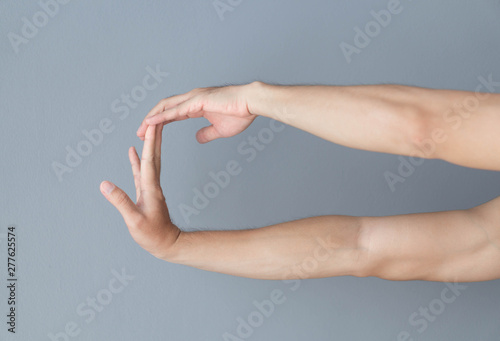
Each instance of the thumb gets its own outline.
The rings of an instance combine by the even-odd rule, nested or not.
[[[218,138],[222,137],[221,136],[217,131],[213,125],[211,125],[200,129],[196,134],[196,138],[199,143],[206,143]]]
[[[116,186],[112,183],[108,181],[103,181],[100,186],[101,193],[105,196],[108,201],[118,210],[123,217],[125,221],[131,221],[134,215],[138,213],[137,207],[134,203],[124,191]]]

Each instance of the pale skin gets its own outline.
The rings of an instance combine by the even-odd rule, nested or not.
[[[195,133],[199,143],[206,143],[218,138],[234,136],[245,130],[257,116],[265,116],[306,131],[326,140],[353,148],[396,154],[440,159],[463,166],[500,171],[500,95],[495,93],[438,90],[396,85],[342,86],[285,86],[254,82],[249,84],[195,89],[187,93],[162,99],[148,114],[136,133],[144,142],[141,160],[133,147],[128,150],[136,188],[136,204],[122,190],[105,180],[101,185],[101,191],[122,215],[131,235],[138,244],[157,258],[205,270],[258,279],[279,279],[316,278],[347,275],[362,277],[373,276],[390,280],[421,280],[451,282],[468,282],[500,279],[500,197],[473,208],[462,210],[377,217],[363,217],[332,215],[307,218],[254,229],[227,231],[203,231],[185,232],[171,222],[160,183],[161,137],[163,126],[183,119],[204,117],[212,124]],[[111,191],[106,191],[106,185],[111,185]]]

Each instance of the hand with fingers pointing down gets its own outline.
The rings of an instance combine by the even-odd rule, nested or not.
[[[181,232],[179,228],[171,222],[168,210],[160,184],[161,152],[161,147],[163,124],[148,126],[145,136],[142,156],[140,160],[134,147],[129,148],[129,157],[133,173],[136,191],[136,200],[135,204],[124,191],[108,181],[102,181],[100,188],[102,193],[118,210],[122,215],[132,237],[140,246],[157,258],[168,260],[175,244]]]
[[[255,119],[257,115],[251,113],[248,104],[248,97],[249,90],[254,91],[246,86],[238,85],[233,86],[219,87],[196,88],[184,94],[174,96],[161,100],[147,115],[137,131],[137,136],[143,140],[147,127],[152,124],[160,124],[164,125],[176,121],[184,120],[190,118],[204,117],[212,124],[201,129],[196,133],[196,138],[199,143],[205,143],[223,137],[230,137],[238,134],[245,130]]]

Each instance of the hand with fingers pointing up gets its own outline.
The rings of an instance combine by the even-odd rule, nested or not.
[[[167,260],[174,251],[174,246],[181,232],[179,228],[171,222],[168,210],[160,184],[161,152],[161,139],[163,124],[148,126],[145,135],[143,151],[141,160],[133,146],[129,150],[129,157],[133,173],[136,191],[136,200],[135,204],[124,191],[108,181],[102,181],[100,188],[102,193],[110,203],[114,205],[122,215],[132,237],[140,246],[157,258]]]

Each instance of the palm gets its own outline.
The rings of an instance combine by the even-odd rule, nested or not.
[[[227,113],[209,112],[203,115],[213,126],[217,133],[222,137],[231,137],[236,135],[242,132],[252,123],[255,118],[250,116],[250,115],[242,117],[236,116],[231,113]]]
[[[164,247],[169,238],[171,238],[178,230],[176,226],[172,224],[165,201],[161,202],[156,201],[148,204],[147,206],[141,198],[137,202],[137,206],[144,216],[151,218],[143,221],[136,226],[137,223],[131,221],[126,223],[129,228],[130,233],[132,237],[141,247],[149,252],[157,258],[164,258]]]
[[[161,134],[163,125],[148,127],[141,160],[133,147],[128,150],[136,189],[136,204],[130,199],[124,191],[118,188],[107,191],[103,182],[101,189],[106,197],[121,213],[132,237],[140,246],[156,257],[163,259],[168,258],[181,230],[171,222],[168,210],[160,184],[161,152]]]

